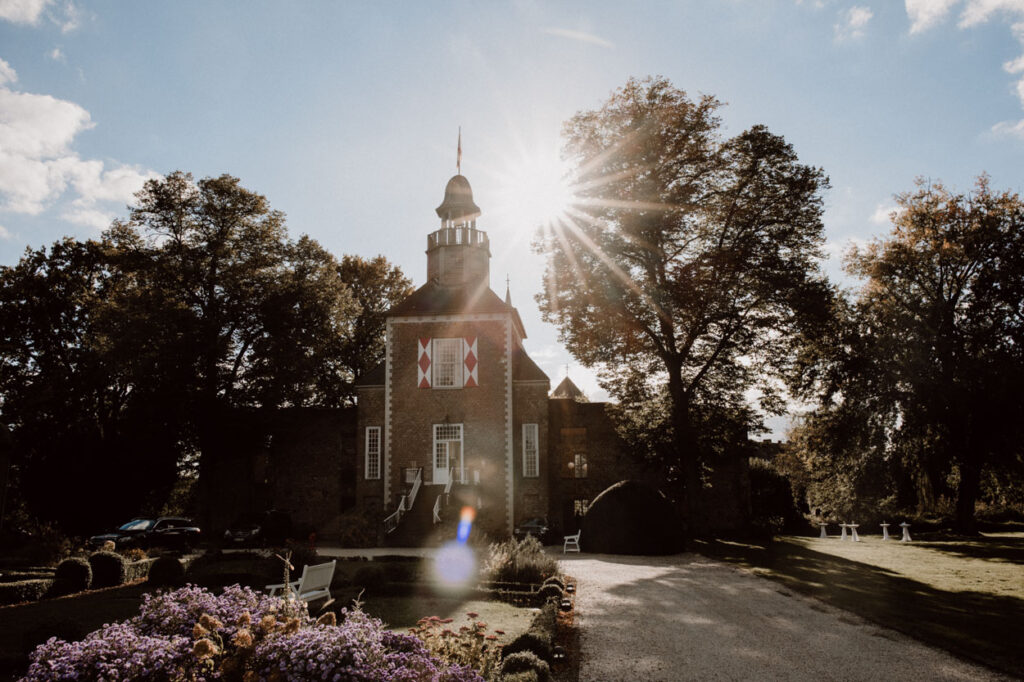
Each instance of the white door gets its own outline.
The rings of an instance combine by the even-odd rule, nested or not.
[[[454,467],[456,483],[464,481],[464,467],[462,449],[462,441],[463,435],[462,424],[435,424],[433,430],[434,455],[433,460],[432,483],[436,485],[443,485],[447,483],[450,469]]]
[[[443,485],[447,483],[449,471],[449,462],[448,443],[444,441],[435,441],[435,447],[434,464],[433,468],[432,481],[435,485]]]

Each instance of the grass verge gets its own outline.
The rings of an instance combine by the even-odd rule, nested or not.
[[[842,542],[835,538],[782,537],[767,545],[724,541],[696,541],[694,549],[702,554],[747,568],[758,575],[783,583],[786,587],[905,634],[1019,678],[1024,678],[1024,561],[1024,533],[1002,533],[973,538],[939,537],[916,543],[885,542],[868,535],[862,543]]]

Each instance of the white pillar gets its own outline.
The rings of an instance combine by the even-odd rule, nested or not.
[[[819,523],[820,529],[820,538],[827,538],[828,536],[826,531],[827,525],[826,523]]]
[[[848,524],[844,523],[840,524],[841,529],[841,533],[840,540],[844,541],[847,540],[847,532]]]
[[[910,523],[904,522],[899,524],[903,531],[902,535],[901,542],[911,542],[911,537],[909,533]]]
[[[891,525],[888,523],[882,523],[881,526],[883,531],[883,535],[882,540],[889,540],[889,536],[888,527]]]
[[[859,542],[859,537],[857,533],[858,524],[849,524],[850,529],[852,533],[852,541]]]

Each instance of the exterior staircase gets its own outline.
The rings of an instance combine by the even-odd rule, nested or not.
[[[450,486],[425,486],[421,488],[412,509],[403,512],[395,530],[384,535],[384,547],[416,547],[434,545],[451,538],[444,538],[439,535],[440,525],[435,524],[435,503],[440,494],[442,499],[437,511],[448,527],[453,519],[457,519],[460,510],[464,505],[476,506],[478,491],[477,486],[466,484],[454,484]],[[447,505],[443,498],[447,495]]]

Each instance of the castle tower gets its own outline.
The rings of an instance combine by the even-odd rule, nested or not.
[[[427,253],[427,278],[445,287],[468,286],[475,288],[481,285],[489,287],[489,266],[490,254],[487,233],[476,229],[476,219],[482,213],[473,200],[472,189],[467,179],[458,173],[447,182],[443,202],[435,210],[441,221],[440,229],[428,235]]]

